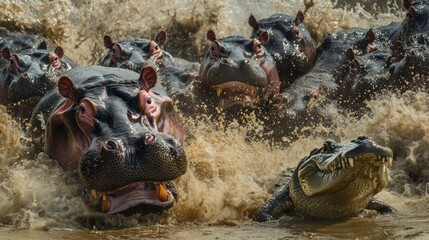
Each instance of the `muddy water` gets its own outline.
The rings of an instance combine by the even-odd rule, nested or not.
[[[404,238],[427,239],[429,235],[429,197],[426,190],[429,179],[429,94],[423,92],[411,93],[401,95],[382,95],[368,104],[372,111],[359,119],[338,116],[333,125],[328,128],[316,127],[313,135],[301,138],[287,147],[274,146],[268,142],[246,140],[246,130],[263,128],[255,121],[250,127],[211,121],[203,115],[184,120],[188,136],[185,147],[189,162],[188,172],[179,181],[180,200],[173,209],[163,215],[135,216],[131,217],[113,216],[107,217],[88,208],[84,200],[82,186],[43,153],[34,158],[28,156],[29,149],[21,143],[27,141],[20,128],[5,112],[0,105],[0,239],[249,239],[269,239],[310,238],[327,239],[348,238],[371,239],[397,239]],[[239,1],[235,0],[213,1],[180,0],[166,1],[95,1],[63,0],[57,1],[5,0],[0,3],[0,25],[13,29],[40,33],[65,49],[65,54],[81,65],[95,64],[105,52],[102,42],[102,34],[110,34],[113,40],[134,37],[154,37],[160,29],[166,29],[170,37],[166,50],[177,56],[198,61],[207,45],[205,34],[208,28],[213,28],[219,37],[235,34],[250,35],[250,29],[247,25],[247,19],[251,12],[259,19],[275,13],[296,14],[297,10],[306,10],[306,23],[319,41],[328,33],[359,26],[368,28],[385,25],[403,19],[404,13],[396,1],[378,1],[379,10],[367,7],[369,1],[357,1],[352,9],[340,2],[337,9],[331,1],[277,1]],[[286,217],[271,223],[254,223],[248,218],[269,196],[266,192],[280,171],[294,165],[314,148],[320,146],[326,139],[323,135],[329,135],[339,141],[348,141],[360,135],[368,135],[383,145],[389,146],[395,153],[393,167],[389,173],[389,186],[375,197],[399,209],[400,215],[377,215],[369,211],[358,217],[340,222],[310,221]]]

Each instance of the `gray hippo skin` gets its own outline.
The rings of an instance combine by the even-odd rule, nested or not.
[[[38,48],[30,48],[22,50],[19,52],[14,52],[7,46],[2,49],[2,54],[1,59],[8,62],[1,67],[0,78],[0,104],[7,106],[9,112],[13,117],[25,120],[29,118],[33,109],[44,94],[56,86],[57,81],[62,74],[76,66],[71,60],[64,56],[64,52],[62,48],[58,47],[54,50],[48,50],[46,44],[39,44]]]
[[[107,49],[109,49],[108,53],[104,56],[101,62],[102,66],[123,68],[138,72],[146,65],[152,65],[161,68],[170,66],[174,66],[174,60],[172,56],[161,48],[163,44],[167,41],[167,36],[165,31],[160,31],[154,40],[144,39],[127,39],[114,43],[109,35],[104,36],[104,44]]]
[[[407,10],[406,18],[402,22],[399,33],[399,39],[405,45],[412,44],[414,38],[428,38],[429,28],[428,20],[429,16],[429,2],[421,0],[404,0],[403,2],[404,6]]]
[[[58,88],[49,93],[40,101],[32,115],[33,137],[43,136],[44,150],[51,158],[56,160],[64,169],[78,173],[86,187],[98,198],[100,211],[109,214],[123,213],[130,214],[138,212],[157,211],[170,208],[175,202],[171,181],[184,174],[187,168],[186,156],[182,145],[184,134],[172,101],[157,82],[157,74],[152,67],[145,67],[140,74],[125,69],[94,66],[76,68],[68,72],[58,80]],[[44,131],[42,127],[43,122],[46,126]]]
[[[291,85],[294,80],[308,72],[313,65],[316,57],[316,46],[309,32],[304,24],[304,15],[300,10],[294,18],[288,15],[280,14],[276,14],[264,19],[257,21],[253,15],[249,16],[248,23],[253,29],[251,37],[253,38],[259,36],[266,31],[269,35],[269,40],[265,47],[268,52],[272,55],[276,63],[277,68],[279,72],[279,76],[282,82],[281,91]]]
[[[363,55],[375,51],[377,47],[374,43],[376,37],[373,30],[355,28],[340,32],[334,33],[328,36],[320,45],[317,50],[318,58],[313,68],[307,73],[299,78],[288,88],[282,92],[285,102],[283,109],[275,110],[280,113],[283,122],[289,122],[292,129],[297,126],[307,126],[324,122],[329,122],[332,116],[329,111],[330,107],[336,100],[340,99],[340,88],[339,79],[343,78],[341,71],[343,67],[348,61],[346,52],[350,47],[356,55]],[[280,129],[288,128],[286,126],[281,126]],[[285,129],[289,133],[291,129]]]
[[[209,106],[218,107],[223,110],[249,108],[256,108],[265,106],[273,102],[278,102],[280,98],[280,81],[275,63],[272,57],[267,52],[263,45],[268,42],[268,35],[266,32],[257,38],[249,38],[238,36],[231,36],[217,40],[215,33],[211,29],[207,33],[207,37],[212,43],[211,49],[206,53],[202,61],[199,72],[200,82],[197,87],[196,92],[202,100],[207,102]]]
[[[428,82],[429,74],[429,47],[428,43],[418,41],[423,39],[421,38],[411,45],[405,47],[402,42],[398,41],[392,45],[392,51],[391,56],[387,62],[387,66],[389,74],[386,82],[388,83],[387,89],[403,92],[407,90],[428,90],[429,86]]]
[[[337,219],[353,217],[358,215],[365,209],[371,209],[383,213],[396,213],[395,209],[377,200],[373,199],[374,195],[383,190],[388,184],[387,168],[392,167],[393,154],[390,148],[380,146],[365,135],[345,144],[340,144],[333,141],[326,141],[320,149],[315,149],[306,157],[299,162],[296,168],[289,170],[273,195],[266,203],[257,210],[253,220],[262,222],[276,219],[287,213],[309,218],[322,219]]]

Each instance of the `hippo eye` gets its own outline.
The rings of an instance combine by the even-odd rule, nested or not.
[[[80,113],[85,113],[86,111],[86,109],[81,105],[80,104],[79,109]]]
[[[159,46],[157,45],[153,48],[156,50],[160,49],[159,48]]]
[[[105,149],[111,151],[117,149],[118,145],[117,147],[117,144],[113,141],[110,140],[106,142],[104,146]]]
[[[147,99],[147,104],[151,104],[152,103],[152,99],[150,98]]]

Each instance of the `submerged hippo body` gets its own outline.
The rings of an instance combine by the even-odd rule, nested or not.
[[[283,93],[286,102],[285,109],[281,110],[284,121],[290,122],[293,129],[296,126],[306,126],[326,121],[329,122],[331,117],[330,110],[330,105],[334,104],[334,101],[341,99],[341,90],[339,77],[343,77],[341,73],[342,68],[348,62],[346,53],[349,48],[358,55],[363,55],[375,50],[374,42],[375,38],[373,30],[355,28],[340,32],[334,33],[325,38],[318,48],[317,51],[318,58],[313,68],[307,73],[299,78],[288,88]],[[285,131],[290,132],[290,129]]]
[[[18,52],[11,51],[17,47],[10,48],[5,46],[2,50],[2,59],[8,62],[1,67],[0,78],[0,104],[6,105],[9,112],[14,117],[18,117],[24,120],[29,118],[34,107],[43,96],[47,92],[56,86],[57,81],[62,74],[77,65],[65,56],[62,48],[58,47],[54,50],[48,50],[46,45],[42,44],[35,48],[30,48],[22,50]]]
[[[208,30],[207,37],[212,43],[211,50],[207,52],[202,61],[199,73],[200,78],[200,82],[197,94],[200,94],[200,98],[210,103],[209,105],[217,106],[224,110],[230,109],[233,107],[241,108],[246,107],[254,108],[266,105],[271,101],[278,101],[280,90],[280,81],[275,63],[263,46],[268,40],[268,35],[265,34],[258,38],[251,39],[239,36],[231,36],[218,40],[212,30]]]
[[[156,40],[142,39],[127,39],[114,43],[110,36],[104,36],[104,46],[110,50],[103,58],[101,62],[102,66],[123,68],[138,72],[146,65],[153,65],[162,68],[174,65],[174,58],[160,47],[166,42],[167,38],[165,31],[160,31],[155,39]]]
[[[315,44],[309,32],[303,23],[304,19],[304,15],[300,10],[295,18],[288,15],[280,14],[273,15],[268,18],[257,21],[252,14],[249,18],[249,25],[251,25],[253,29],[251,37],[259,36],[262,32],[267,31],[269,34],[269,41],[265,46],[267,50],[273,57],[276,63],[280,78],[282,82],[282,89],[288,87],[294,80],[307,72],[314,65],[316,50]]]
[[[156,81],[157,77],[155,70],[151,67],[144,68],[141,75],[125,69],[95,66],[75,68],[59,79],[58,88],[45,96],[36,107],[31,122],[35,129],[34,136],[44,135],[44,151],[52,158],[58,161],[64,169],[78,172],[85,185],[95,193],[102,192],[101,211],[109,214],[120,213],[136,207],[144,210],[172,207],[175,197],[167,188],[171,185],[166,183],[175,179],[186,172],[187,165],[185,153],[181,144],[183,140],[183,131],[171,100]],[[44,132],[41,126],[42,122],[46,124]]]

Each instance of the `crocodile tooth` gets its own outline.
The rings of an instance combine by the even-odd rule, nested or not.
[[[383,170],[381,171],[385,172],[386,170],[386,165],[383,165]]]
[[[354,161],[353,158],[349,157],[351,158],[348,158],[348,161],[351,167],[355,166],[354,165]]]
[[[391,167],[393,164],[393,157],[388,157],[388,167]]]
[[[342,163],[344,168],[346,169],[347,167],[347,162],[345,158],[342,158]]]

